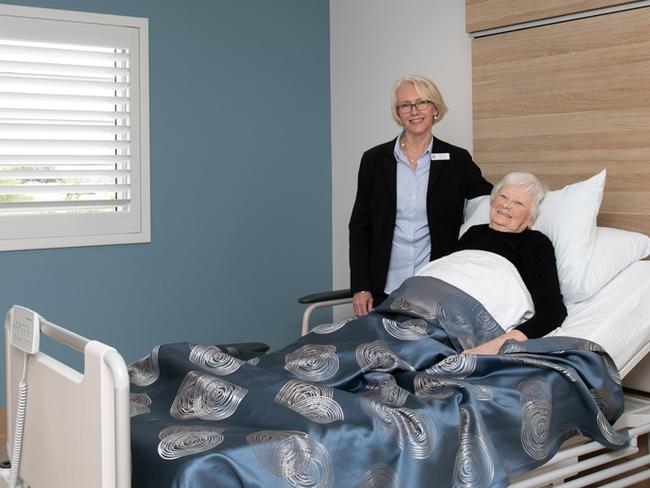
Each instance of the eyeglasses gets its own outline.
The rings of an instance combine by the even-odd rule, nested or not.
[[[433,102],[426,100],[419,100],[414,103],[403,102],[396,106],[399,113],[404,114],[409,113],[414,107],[418,111],[422,111],[426,109],[431,104],[432,106]]]

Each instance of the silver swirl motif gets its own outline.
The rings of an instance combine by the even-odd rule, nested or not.
[[[413,459],[427,459],[433,451],[436,441],[436,429],[432,419],[422,412],[402,407],[398,408],[388,407],[370,399],[361,397],[361,407],[368,415],[377,420],[382,428],[396,435],[399,448],[406,451]]]
[[[475,310],[475,319],[478,325],[474,327],[479,327],[479,330],[488,331],[492,334],[502,335],[503,330],[501,327],[487,310],[480,303],[476,303],[476,306],[472,308]]]
[[[244,362],[244,361],[222,351],[219,347],[211,345],[210,346],[198,345],[191,348],[189,359],[192,363],[214,374],[221,375],[228,375],[238,370]]]
[[[482,305],[468,295],[461,293],[449,294],[445,301],[437,320],[443,328],[460,342],[464,349],[474,347],[495,337],[503,334],[503,330]]]
[[[490,385],[481,385],[468,383],[455,379],[444,379],[434,378],[425,374],[418,374],[414,381],[414,387],[416,395],[427,398],[440,399],[446,399],[451,397],[454,391],[461,389],[465,389],[469,391],[474,399],[481,401],[491,401],[493,398],[493,391]]]
[[[259,357],[255,357],[246,361],[246,363],[252,366],[256,366],[259,364],[260,360],[260,358]]]
[[[288,485],[298,488],[328,488],[333,487],[333,475],[334,471],[332,462],[328,452],[323,445],[315,441],[310,441],[310,461],[305,470],[287,478]]]
[[[333,466],[329,454],[322,444],[309,438],[306,432],[283,430],[281,431],[261,431],[247,435],[246,439],[258,461],[269,471],[285,480],[290,486],[300,488],[328,488],[333,486]]]
[[[603,355],[608,376],[617,384],[620,385],[621,381],[620,374],[618,368],[613,360],[603,347],[596,343],[589,341],[584,340],[577,344],[577,349],[590,351],[600,353]]]
[[[612,418],[614,413],[613,409],[608,400],[606,395],[599,389],[591,389],[590,393],[592,397],[595,401],[599,409],[603,413],[606,418]]]
[[[428,336],[429,325],[426,320],[422,319],[408,319],[402,322],[402,327],[412,329],[418,330],[422,335]]]
[[[129,414],[131,418],[136,416],[150,413],[150,409],[149,407],[152,403],[152,401],[148,394],[144,393],[130,393],[129,410]]]
[[[614,361],[609,355],[604,355],[605,361],[606,370],[608,375],[616,384],[621,385],[622,383],[619,371]]]
[[[597,424],[601,433],[607,441],[614,445],[620,446],[624,445],[627,441],[626,435],[615,430],[608,420],[605,417],[603,413],[600,410],[597,415]]]
[[[398,475],[389,465],[379,463],[373,466],[365,473],[360,481],[356,486],[356,488],[404,488],[404,485],[401,481]]]
[[[384,381],[380,381],[369,383],[361,394],[365,397],[390,407],[400,407],[404,405],[408,398],[409,392],[398,385],[397,384],[395,378],[390,374]]]
[[[460,408],[460,430],[459,449],[457,453],[454,466],[453,483],[453,488],[476,488],[489,487],[494,476],[494,464],[490,456],[488,448],[476,426],[472,425],[473,413],[469,407],[462,405]]]
[[[159,368],[158,357],[160,346],[158,345],[153,348],[150,354],[132,363],[128,367],[128,372],[131,383],[138,386],[147,386],[153,384],[158,379],[160,372]]]
[[[425,459],[429,457],[433,451],[435,440],[436,430],[432,420],[426,414],[410,409],[401,407],[395,410],[399,435],[398,438],[398,444],[400,448],[404,449],[404,445],[413,458],[418,459]]]
[[[514,356],[505,355],[501,356],[501,360],[523,364],[556,371],[563,375],[572,382],[576,382],[579,380],[579,376],[575,369],[571,367],[567,367],[556,364],[550,361],[529,357],[522,355],[512,355]]]
[[[344,319],[338,322],[334,323],[322,324],[315,327],[310,331],[318,334],[328,334],[340,329],[348,323],[356,318],[355,316],[351,316]]]
[[[246,439],[258,461],[270,472],[284,479],[306,469],[309,462],[309,438],[306,433],[298,431],[284,430],[280,431],[260,431],[247,435]]]
[[[520,342],[512,340],[514,341],[508,341],[501,347],[500,352],[502,354],[508,354],[521,353],[526,351],[526,349]]]
[[[427,330],[427,324],[425,320],[421,319],[413,319],[400,322],[384,318],[382,320],[382,324],[387,333],[398,339],[408,341],[417,340],[428,337]]]
[[[474,311],[474,325],[473,330],[478,330],[483,333],[483,337],[488,336],[488,338],[493,338],[502,334],[503,334],[503,330],[499,324],[481,304],[475,303],[472,308]],[[475,333],[471,332],[470,336],[475,338]]]
[[[323,381],[331,378],[338,372],[339,366],[338,356],[336,354],[336,347],[332,345],[304,345],[295,351],[285,355],[285,369],[301,379],[309,381]]]
[[[457,307],[451,307],[451,309],[443,308],[438,318],[438,320],[441,325],[446,331],[451,332],[457,336],[466,336],[473,335],[474,329],[471,323],[467,322],[466,318],[463,314],[459,313]]]
[[[414,371],[413,367],[398,357],[383,341],[379,340],[369,343],[360,344],[355,351],[356,361],[359,367],[365,372],[373,371],[390,372],[397,370],[405,370]]]
[[[552,396],[550,385],[541,378],[533,377],[521,382],[517,387],[520,397],[522,421],[520,436],[523,449],[530,457],[536,460],[544,460],[548,455],[548,443],[550,430],[552,407]]]
[[[171,426],[162,430],[159,434],[160,441],[158,445],[158,453],[161,458],[167,460],[172,460],[206,451],[212,449],[222,443],[224,439],[222,433],[225,429],[221,428],[202,426]]]
[[[282,387],[275,397],[275,401],[287,407],[317,423],[326,424],[344,420],[344,413],[340,406],[333,398],[334,392],[333,388],[316,384],[294,380],[290,380]]]
[[[433,377],[423,374],[418,374],[414,380],[414,390],[416,395],[425,398],[429,398],[437,400],[445,400],[451,398],[456,390],[456,385],[448,380]]]
[[[400,297],[395,299],[390,305],[390,310],[399,313],[404,313],[410,315],[414,315],[426,319],[431,319],[435,318],[437,314],[424,308],[417,305],[413,304],[404,298]]]
[[[230,417],[235,412],[248,390],[215,377],[205,374],[201,374],[195,371],[190,371],[185,377],[178,391],[170,409],[170,414],[173,418],[184,420],[196,418],[207,420],[220,420]]]
[[[453,354],[455,355],[448,356],[444,359],[431,367],[425,370],[426,373],[436,376],[461,379],[470,375],[475,371],[477,364],[477,355]]]
[[[606,351],[598,344],[591,341],[585,340],[581,340],[577,345],[577,349],[579,350],[583,350],[602,353]]]
[[[493,391],[491,385],[468,384],[461,381],[460,386],[469,390],[472,395],[476,400],[483,401],[491,401],[493,398]]]

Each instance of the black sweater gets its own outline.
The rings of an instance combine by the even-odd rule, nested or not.
[[[472,226],[460,239],[456,246],[455,251],[466,250],[481,250],[493,252],[509,260],[517,269],[532,298],[535,309],[535,315],[527,321],[515,327],[529,338],[537,338],[545,335],[561,325],[567,313],[561,294],[557,272],[554,248],[548,237],[541,232],[527,229],[519,233],[502,232],[491,229],[488,224]]]

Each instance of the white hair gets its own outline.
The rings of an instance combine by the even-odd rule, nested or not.
[[[531,219],[534,222],[538,215],[539,205],[543,199],[547,191],[546,186],[541,183],[536,176],[530,173],[522,172],[513,172],[506,175],[494,186],[490,196],[490,202],[492,203],[503,187],[509,185],[518,187],[523,192],[531,197],[532,206],[531,211]]]

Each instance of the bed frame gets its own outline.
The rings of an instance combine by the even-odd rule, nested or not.
[[[126,488],[131,486],[130,422],[129,409],[129,377],[125,361],[115,349],[97,341],[89,340],[50,322],[35,314],[35,321],[41,333],[66,346],[83,354],[84,368],[83,374],[42,351],[28,355],[13,345],[11,339],[11,325],[17,310],[15,306],[5,316],[5,347],[7,390],[7,452],[13,460],[15,424],[19,386],[23,372],[23,363],[27,366],[26,382],[28,390],[19,471],[24,487],[70,488],[75,487]],[[0,480],[0,487],[9,486],[10,470],[3,470]]]
[[[55,358],[41,351],[28,355],[12,344],[11,328],[18,307],[11,307],[5,318],[5,336],[7,383],[7,452],[12,453],[16,444],[20,449],[19,479],[23,488],[64,488],[77,487],[130,488],[130,444],[129,383],[126,363],[115,349],[97,341],[89,340],[50,322],[36,314],[34,320],[42,334],[83,354],[85,371],[79,372]],[[603,485],[611,488],[629,486],[650,478],[650,454],[640,455],[639,438],[650,432],[650,398],[643,395],[643,381],[650,376],[650,362],[646,355],[650,350],[650,343],[620,372],[639,392],[627,392],[625,413],[617,423],[616,428],[627,429],[632,439],[630,446],[616,451],[608,450],[598,443],[587,439],[574,440],[542,467],[514,481],[510,486],[514,488],[528,488],[546,486],[582,487],[615,477],[615,481]],[[15,423],[19,386],[23,372],[23,364],[27,367],[26,380],[28,391],[22,445],[14,443]],[[0,471],[0,488],[9,487],[11,474],[8,469]],[[634,378],[641,379],[641,383],[634,383]]]

